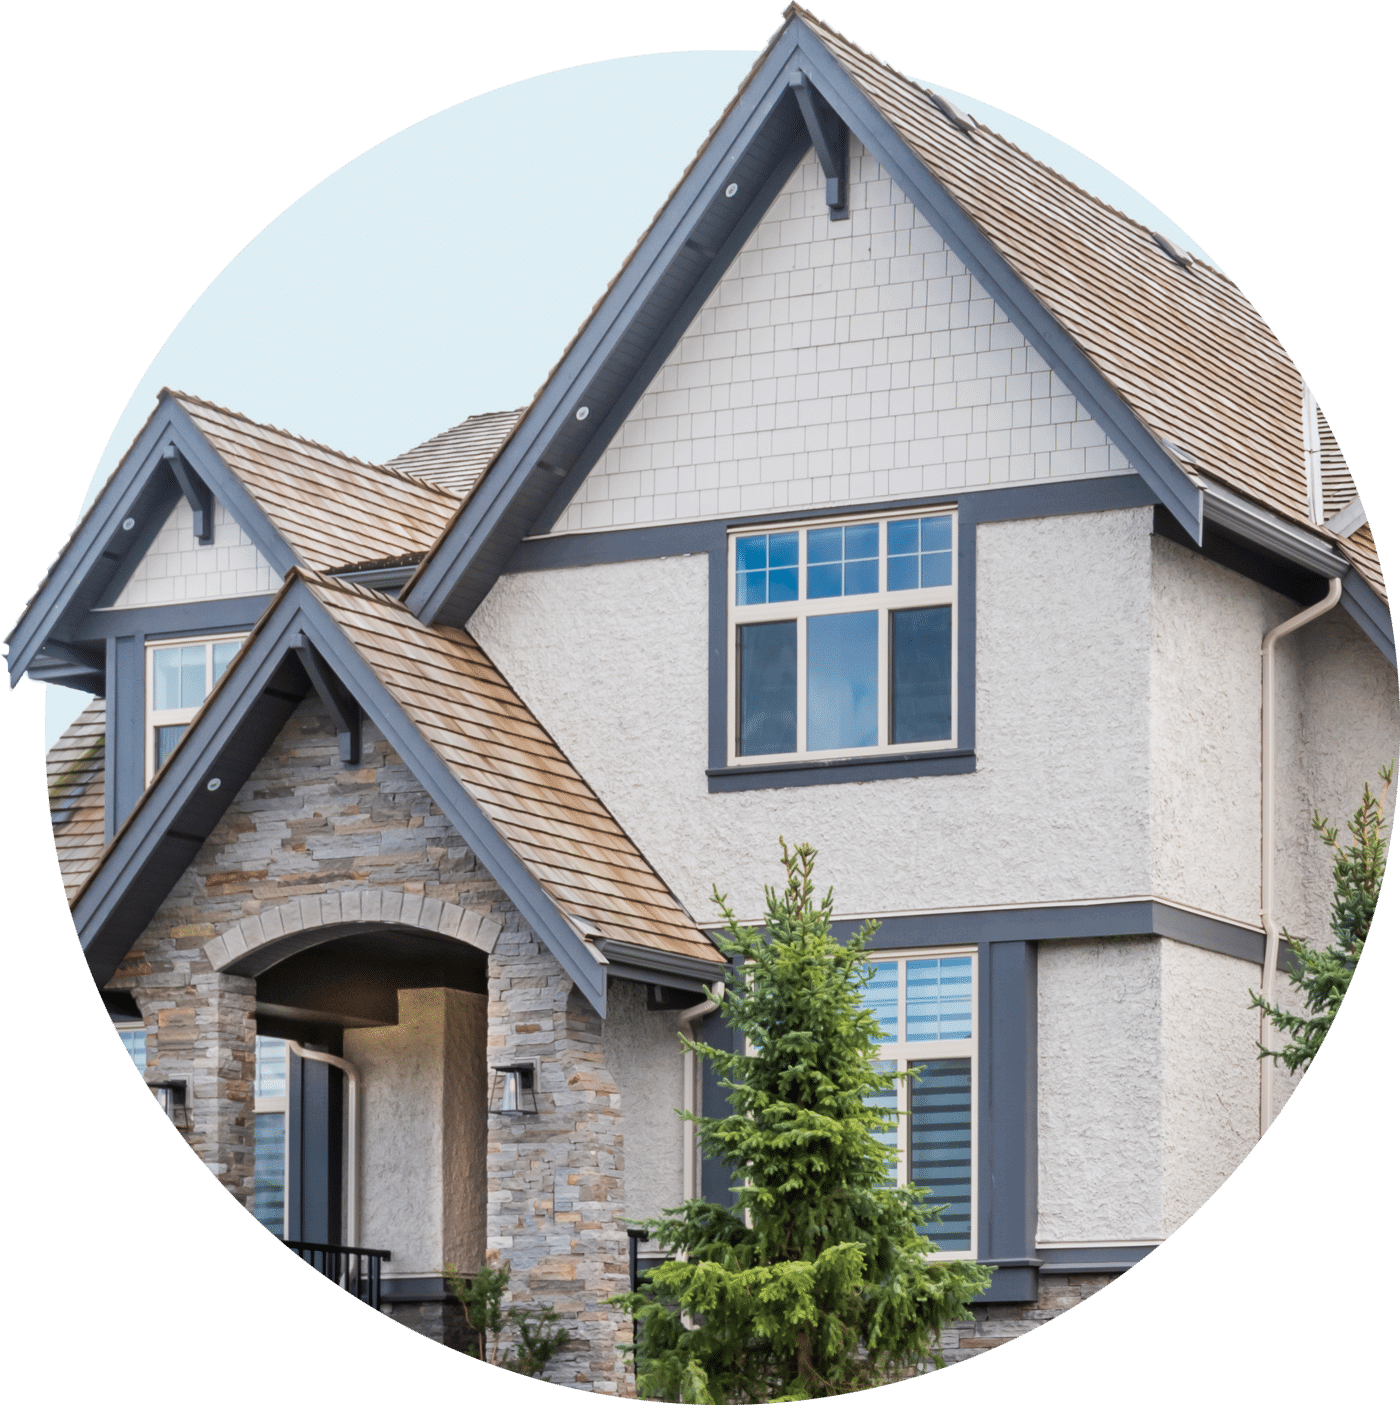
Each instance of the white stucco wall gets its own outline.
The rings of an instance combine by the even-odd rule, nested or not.
[[[1157,1241],[1166,1233],[1166,1191],[1164,1169],[1168,1134],[1162,1019],[1164,941],[1145,937],[1108,940],[1060,941],[1041,945],[1038,962],[1038,1063],[1039,1245]]]
[[[1258,988],[1260,968],[1250,962],[1168,940],[1160,944],[1164,1133],[1163,1141],[1164,1231],[1170,1234],[1219,1187],[1256,1143],[1259,1124],[1259,1069],[1255,1053],[1259,1016],[1249,1011],[1249,990]]]
[[[626,1219],[648,1219],[683,1203],[682,1124],[676,1112],[683,1105],[683,1058],[679,1039],[680,1023],[674,1011],[646,1011],[646,987],[633,982],[613,981],[608,990],[608,1016],[603,1025],[604,1060],[618,1086],[622,1110]]]
[[[397,1025],[345,1031],[344,1056],[357,1067],[362,1080],[361,1181],[361,1244],[391,1249],[393,1258],[385,1277],[433,1275],[448,1261],[467,1271],[485,1260],[486,996],[453,990],[400,990]]]
[[[822,849],[821,882],[835,885],[839,913],[861,914],[1145,895],[1150,884],[1147,703],[1150,639],[1149,509],[983,524],[977,540],[977,769],[976,774],[709,795],[705,771],[708,761],[708,559],[684,557],[502,576],[473,617],[469,628],[687,906],[702,919],[711,914],[711,884],[731,894],[743,915],[761,912],[762,884],[776,877],[779,834]]]
[[[1128,469],[1126,459],[871,156],[852,138],[849,220],[830,221],[824,199],[825,179],[813,153],[801,162],[553,530],[587,531],[823,503],[856,502]]]
[[[113,608],[139,607],[274,592],[281,586],[281,579],[221,503],[215,502],[213,543],[201,547],[194,538],[192,509],[183,498],[172,512],[114,602]]]
[[[1153,892],[1160,897],[1258,928],[1260,899],[1261,641],[1266,631],[1303,608],[1297,603],[1164,539],[1152,538],[1153,638],[1151,707]],[[1275,915],[1281,927],[1318,945],[1328,942],[1333,857],[1310,826],[1315,809],[1344,829],[1365,784],[1400,747],[1400,711],[1395,672],[1340,606],[1277,644],[1275,682]],[[1275,1079],[1275,1111],[1281,1108],[1298,1080],[1279,1067]],[[1229,1009],[1221,1005],[1213,1039],[1235,1039]],[[1276,996],[1291,1008],[1296,1004],[1281,973]],[[1261,968],[1251,966],[1246,988],[1260,988]],[[1257,1128],[1257,1068],[1253,1073],[1253,1126]],[[1258,1036],[1257,1016],[1249,1021],[1251,1041]]]

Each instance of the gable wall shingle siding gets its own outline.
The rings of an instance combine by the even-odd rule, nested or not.
[[[814,153],[800,164],[553,529],[557,532],[597,530],[735,513],[887,499],[1014,482],[1129,470],[1129,463],[876,161],[852,138],[849,220],[828,219],[823,175]]]
[[[281,579],[222,503],[215,501],[213,543],[201,546],[193,535],[193,511],[182,497],[113,603],[114,610],[240,596],[276,593]]]

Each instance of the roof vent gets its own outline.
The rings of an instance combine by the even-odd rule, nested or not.
[[[1153,231],[1153,238],[1162,250],[1174,261],[1182,267],[1191,267],[1194,262],[1194,256],[1161,233]]]
[[[977,125],[973,119],[949,99],[931,89],[926,89],[928,95],[933,103],[945,117],[963,132],[972,132]]]

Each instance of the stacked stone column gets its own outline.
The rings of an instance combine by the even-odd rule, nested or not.
[[[504,929],[490,958],[487,1039],[488,1079],[493,1065],[539,1060],[538,1115],[505,1116],[493,1111],[487,1122],[487,1259],[494,1265],[510,1262],[512,1275],[506,1302],[523,1307],[554,1306],[571,1335],[569,1348],[549,1366],[548,1378],[561,1385],[620,1395],[632,1393],[627,1360],[620,1348],[631,1341],[631,1318],[604,1301],[628,1288],[621,1098],[615,1078],[604,1062],[602,1024],[553,957],[515,916]]]

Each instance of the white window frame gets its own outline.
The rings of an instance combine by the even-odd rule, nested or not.
[[[969,1059],[971,1072],[970,1248],[941,1251],[927,1256],[932,1260],[972,1260],[978,1255],[979,1079],[978,1047],[980,971],[976,945],[882,951],[869,951],[865,954],[872,965],[898,962],[898,999],[899,1039],[883,1044],[877,1058],[895,1063],[897,1072],[907,1072],[910,1065],[943,1059]],[[904,1037],[907,962],[970,955],[972,975],[971,1004],[971,1035],[958,1040],[908,1041]],[[910,1184],[909,1162],[912,1125],[909,1078],[900,1078],[897,1083],[897,1148],[896,1183],[902,1186]]]
[[[155,736],[157,727],[189,724],[213,689],[213,645],[217,643],[234,643],[240,647],[248,635],[241,633],[220,633],[176,638],[151,639],[146,642],[145,676],[145,779],[148,786],[155,773]],[[200,703],[192,707],[157,710],[154,705],[154,659],[156,652],[163,649],[194,646],[205,645],[205,691]]]
[[[728,535],[726,594],[727,616],[727,765],[735,767],[858,756],[899,755],[956,750],[958,734],[958,525],[956,509],[934,507],[890,513],[870,513],[730,528]],[[877,744],[872,747],[807,750],[807,618],[860,612],[877,611]],[[891,743],[890,613],[934,606],[949,606],[951,635],[950,726],[948,739],[914,743]],[[739,630],[742,625],[796,620],[797,751],[743,755],[739,754]],[[808,531],[872,523],[879,523],[878,591],[860,595],[845,595],[815,600],[806,598]],[[892,591],[888,589],[888,522],[944,516],[951,520],[951,578],[948,586]],[[796,601],[742,606],[737,604],[737,543],[740,537],[797,532],[799,597]]]

